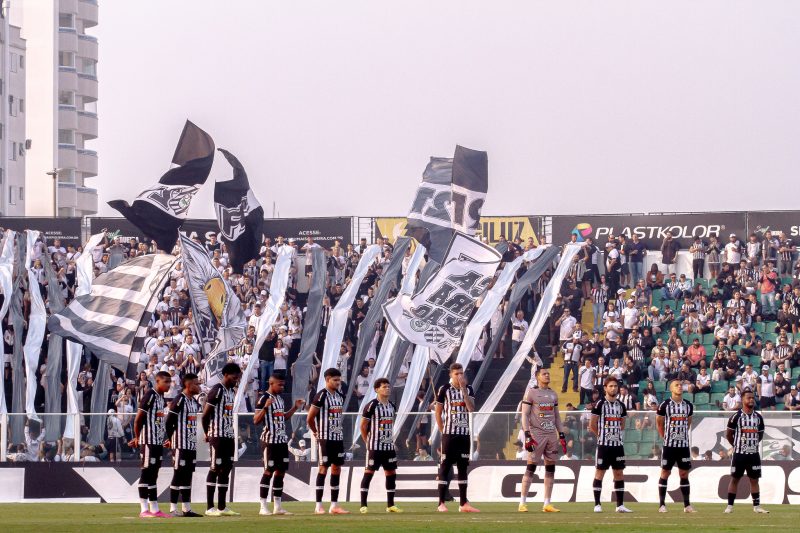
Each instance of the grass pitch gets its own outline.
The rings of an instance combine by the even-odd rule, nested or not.
[[[605,503],[603,514],[592,513],[593,505],[585,503],[558,504],[562,512],[557,514],[542,514],[540,504],[530,503],[528,514],[518,513],[516,503],[500,504],[475,504],[482,512],[478,514],[459,514],[455,504],[449,503],[450,512],[446,514],[436,512],[434,503],[398,503],[405,513],[388,515],[381,504],[371,503],[369,515],[359,515],[357,504],[343,504],[353,514],[345,516],[316,516],[312,514],[314,504],[289,502],[284,506],[296,515],[288,517],[258,517],[258,504],[231,504],[231,508],[241,513],[241,518],[204,518],[138,519],[138,505],[98,504],[0,504],[2,531],[31,531],[48,533],[66,531],[96,532],[151,531],[200,533],[205,531],[242,533],[247,531],[294,532],[317,531],[358,533],[374,531],[424,531],[428,532],[477,531],[523,531],[541,528],[548,532],[571,532],[582,533],[608,531],[632,533],[639,532],[699,533],[704,532],[767,531],[771,533],[797,531],[799,514],[796,505],[765,506],[772,512],[768,515],[755,515],[749,503],[738,502],[732,515],[723,515],[724,504],[697,504],[698,514],[684,515],[681,504],[671,504],[667,514],[659,514],[654,504],[628,504],[634,514],[615,514],[613,504]],[[204,504],[196,503],[193,508],[200,513],[204,510]]]

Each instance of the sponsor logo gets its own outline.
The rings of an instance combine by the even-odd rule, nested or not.
[[[578,242],[583,242],[587,238],[591,237],[593,229],[591,225],[587,223],[578,223],[575,227],[570,233],[576,235]]]
[[[200,189],[196,186],[172,185],[157,184],[151,188],[144,191],[139,198],[152,204],[171,215],[177,218],[185,218],[192,198],[196,193]]]
[[[590,223],[577,223],[570,233],[576,235],[578,242],[583,242],[586,238],[593,237],[599,239],[612,235],[624,235],[629,238],[635,235],[642,239],[664,239],[667,232],[671,232],[674,239],[699,237],[706,238],[713,236],[719,237],[726,228],[725,224],[670,225],[656,226],[598,226],[593,228]]]

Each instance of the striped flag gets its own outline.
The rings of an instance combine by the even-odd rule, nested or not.
[[[172,255],[156,254],[138,257],[124,263],[113,270],[97,277],[93,282],[90,294],[76,297],[66,308],[50,317],[48,325],[50,331],[67,339],[82,344],[98,358],[123,371],[127,371],[136,336],[142,336],[146,328],[140,327],[148,322],[154,308],[153,303],[154,297],[165,284],[167,275],[177,258]]]

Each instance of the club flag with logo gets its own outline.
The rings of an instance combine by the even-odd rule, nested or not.
[[[495,249],[461,233],[456,233],[451,241],[441,267],[413,296],[402,294],[384,306],[386,318],[404,340],[416,345],[427,346],[440,361],[447,359],[453,348],[459,344],[477,299],[486,291],[501,260],[501,255]]]
[[[460,232],[473,237],[479,228],[480,215],[488,189],[488,158],[486,152],[456,146],[454,158],[432,157],[423,174],[423,180],[419,186],[407,219],[406,234],[415,238],[428,249],[429,257],[440,264],[444,264],[443,258],[454,232]]]
[[[226,362],[226,351],[236,346],[244,336],[247,324],[239,299],[230,285],[212,264],[208,254],[203,246],[181,234],[181,260],[191,300],[195,324],[200,343],[206,356],[206,364],[204,369],[206,384],[216,384],[221,377],[221,370]]]
[[[27,273],[28,290],[30,298],[30,310],[28,320],[27,336],[23,348],[27,380],[26,385],[26,415],[29,420],[41,421],[35,410],[35,398],[38,385],[38,381],[35,377],[39,366],[39,359],[45,332],[47,313],[36,273],[32,269],[34,247],[40,236],[40,231],[26,230],[27,248],[25,262]]]
[[[66,308],[50,317],[48,327],[51,332],[83,345],[97,357],[123,372],[127,371],[134,340],[140,330],[140,324],[152,301],[164,286],[176,258],[166,254],[150,254],[131,259],[109,272],[102,274],[93,280],[89,294],[77,296]]]
[[[0,323],[4,319],[9,308],[12,298],[13,287],[14,245],[15,232],[11,230],[6,230],[4,239],[0,256],[0,288],[4,297],[0,311]],[[5,378],[0,381],[0,415],[4,414],[8,412],[5,395]],[[5,364],[5,354],[3,354],[1,363]]]
[[[229,256],[229,262],[233,269],[234,273],[242,273],[244,264],[259,257],[259,253],[263,238],[264,210],[256,198],[250,186],[246,172],[237,158],[227,150],[219,149],[233,168],[233,179],[226,181],[217,181],[215,185],[214,200],[217,221],[219,226],[223,241],[226,245]]]
[[[125,200],[114,200],[107,203],[118,211],[149,238],[156,242],[159,249],[170,252],[176,244],[178,237],[178,229],[185,221],[192,198],[207,179],[213,163],[215,148],[212,138],[204,131],[191,122],[187,120],[172,160],[176,166],[165,173],[156,184],[142,192],[130,206]]]

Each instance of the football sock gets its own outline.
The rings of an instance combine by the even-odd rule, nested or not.
[[[622,506],[624,501],[624,480],[620,480],[618,481],[614,481],[614,488],[616,497],[617,507]]]
[[[316,503],[321,504],[323,497],[325,480],[326,474],[318,473],[316,479]]]
[[[275,475],[273,482],[273,498],[276,503],[280,504],[282,498],[283,486],[283,476],[279,476]]]
[[[527,500],[527,496],[534,477],[534,471],[527,468],[522,478],[521,489],[521,503],[525,504]]]
[[[602,488],[602,480],[594,479],[593,482],[593,490],[595,505],[600,505],[601,492]]]
[[[759,506],[760,504],[760,492],[753,492],[752,495],[753,506]]]
[[[458,473],[458,483],[459,489],[460,505],[464,505],[468,503],[467,494],[468,485],[467,474],[467,469],[465,465],[462,470],[459,466]]]
[[[271,479],[271,472],[269,475],[265,472],[262,476],[259,486],[260,499],[264,500],[268,498]]]
[[[736,495],[735,493],[730,493],[729,491],[727,501],[728,499],[728,505],[733,507],[735,499]]]
[[[229,472],[221,472],[218,476],[217,484],[218,494],[218,509],[223,511],[226,507],[226,498],[228,490]]]
[[[690,485],[688,479],[681,479],[680,485],[680,489],[683,497],[684,506],[686,507],[690,505]]]
[[[361,504],[362,508],[367,506],[367,500],[369,489],[370,484],[374,475],[374,472],[365,472],[362,479],[361,484],[361,489],[360,494]],[[387,485],[388,483],[388,477],[387,479]]]
[[[206,483],[207,495],[207,508],[210,509],[214,508],[214,499],[216,487],[217,477],[217,473],[209,470],[207,477]]]
[[[659,504],[664,507],[667,491],[667,479],[659,478],[658,486],[659,500]]]
[[[396,475],[395,474],[387,476],[386,477],[387,505],[387,506],[391,507],[395,505],[394,498],[395,500],[396,479]]]
[[[331,503],[334,504],[338,503],[339,490],[340,474],[333,474],[332,472],[330,481],[331,489]]]

